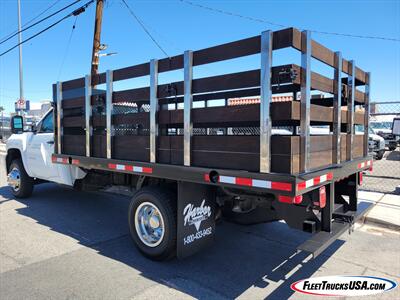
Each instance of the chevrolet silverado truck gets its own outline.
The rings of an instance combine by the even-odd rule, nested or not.
[[[157,260],[186,257],[208,246],[215,237],[217,216],[221,214],[227,219],[244,225],[284,220],[290,229],[309,232],[309,238],[297,248],[317,256],[352,226],[371,206],[358,200],[358,188],[362,183],[363,172],[372,169],[372,158],[369,154],[369,104],[370,76],[352,61],[344,59],[340,52],[334,52],[312,39],[311,32],[288,28],[277,31],[264,31],[260,35],[195,51],[187,50],[182,54],[158,60],[154,59],[141,64],[55,83],[53,87],[53,107],[30,132],[25,132],[22,116],[14,116],[11,122],[13,135],[7,141],[6,164],[9,184],[15,198],[29,197],[37,183],[52,182],[89,190],[99,190],[109,186],[125,186],[134,192],[128,212],[128,225],[134,243],[145,256]],[[205,77],[194,76],[196,67],[218,62],[235,60],[250,55],[259,57],[259,68],[242,71]],[[273,51],[285,48],[291,49],[301,56],[301,66],[289,61],[284,65],[273,64]],[[318,73],[312,59],[317,60],[333,70],[334,78],[329,78]],[[147,86],[121,85],[116,84],[132,78],[149,81]],[[258,96],[259,102],[243,101],[243,105],[227,105],[231,98],[251,99]],[[272,94],[293,94],[289,101],[272,102]],[[311,98],[311,90],[332,96],[319,99]],[[311,134],[312,126],[327,128],[328,132]],[[363,125],[363,134],[355,134],[355,125]],[[285,134],[275,134],[279,128],[285,128]],[[124,86],[128,89],[115,89]]]

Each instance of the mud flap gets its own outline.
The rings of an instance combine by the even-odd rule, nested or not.
[[[206,247],[213,241],[215,230],[215,188],[206,185],[184,182],[178,182],[178,199],[177,222],[177,258],[183,258],[189,256]]]

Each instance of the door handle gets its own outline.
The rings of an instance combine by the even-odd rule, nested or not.
[[[47,141],[47,144],[53,145],[54,144],[54,140],[50,141]]]

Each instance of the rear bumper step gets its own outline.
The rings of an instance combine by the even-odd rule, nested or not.
[[[332,231],[330,232],[321,231],[315,234],[309,239],[302,244],[297,248],[298,250],[308,252],[312,254],[314,259],[320,254],[342,235],[342,234],[352,226],[352,223],[357,221],[363,216],[372,208],[373,204],[366,202],[359,202],[356,212],[350,212],[334,214],[332,215],[337,217],[332,221]],[[346,220],[352,220],[352,222],[346,222]]]

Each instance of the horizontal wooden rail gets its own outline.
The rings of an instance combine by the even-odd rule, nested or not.
[[[335,67],[335,62],[334,64],[335,56],[335,52],[329,49],[324,46],[313,40],[312,43],[312,57],[332,67]],[[301,43],[302,35],[300,31],[292,27],[293,33],[293,40],[292,47],[300,51],[301,51]],[[356,67],[356,85],[365,85],[365,72],[359,68]],[[347,74],[349,74],[349,61],[342,59],[342,71]]]

